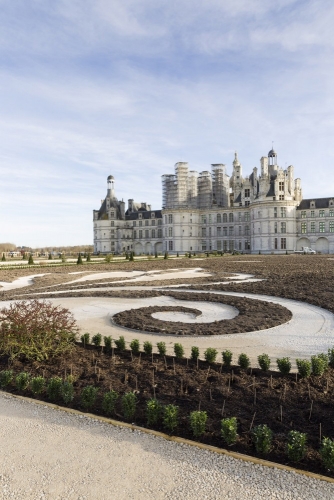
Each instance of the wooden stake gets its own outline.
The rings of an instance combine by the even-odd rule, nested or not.
[[[225,405],[226,400],[224,400],[222,410],[222,416],[223,416]]]
[[[322,436],[322,425],[323,424],[319,423],[319,441],[321,444]]]
[[[199,368],[199,359],[198,356],[196,360],[197,366],[197,372]]]
[[[329,380],[327,377],[326,388],[326,392],[328,392],[329,388]]]
[[[221,362],[219,372],[222,373],[222,368],[223,364]]]
[[[186,358],[186,363],[188,367],[188,358]]]
[[[234,381],[234,372],[232,369],[232,374],[231,377],[233,383]]]
[[[135,379],[136,387],[136,391],[138,391],[138,378],[136,375]]]
[[[271,373],[270,380],[270,384],[271,390],[273,388],[273,384],[272,375]]]
[[[254,388],[254,405],[256,405],[256,388]]]
[[[311,418],[311,417],[313,406],[313,400],[311,400],[311,404],[309,416],[309,421]]]
[[[98,383],[100,379],[100,368],[98,368]]]
[[[141,353],[140,351],[138,363],[140,366],[141,362]]]
[[[183,380],[181,377],[181,385],[180,392],[182,396],[183,394]]]
[[[296,382],[298,382],[298,372],[296,372]]]
[[[199,401],[198,411],[200,411],[201,405],[201,401]]]
[[[176,374],[175,363],[175,359],[173,356],[173,364],[174,374]]]
[[[133,355],[132,350],[130,352],[131,356],[131,360],[133,363]]]
[[[154,368],[152,371],[153,385],[154,387],[155,383],[155,379],[154,372]]]
[[[230,392],[230,385],[231,381],[231,377],[229,374],[228,383],[228,395]]]
[[[210,387],[209,391],[210,397],[210,401],[212,401],[212,391]]]
[[[256,414],[256,412],[254,412],[250,426],[250,430],[249,428],[250,432],[251,430],[252,429]]]
[[[210,366],[209,366],[206,376],[205,383],[207,381],[210,370]]]
[[[310,384],[308,384],[308,389],[309,399],[311,400],[310,386]]]
[[[164,356],[164,360],[166,369],[167,369],[167,363],[166,356]]]
[[[152,350],[152,365],[154,362],[154,355]]]
[[[282,405],[280,405],[280,417],[282,423]]]

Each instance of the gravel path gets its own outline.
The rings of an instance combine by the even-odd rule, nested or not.
[[[129,499],[139,500],[178,499],[216,499],[251,500],[269,499],[331,500],[334,496],[334,484],[321,481],[291,472],[256,465],[173,442],[139,432],[112,426],[91,418],[68,414],[45,406],[19,400],[0,391],[0,428],[1,444],[0,467],[0,499],[31,500],[48,499],[52,500]]]

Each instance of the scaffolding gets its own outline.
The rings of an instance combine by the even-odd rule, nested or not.
[[[212,180],[213,202],[219,207],[224,207],[228,206],[229,192],[229,176],[226,174],[225,169],[226,168],[224,164],[212,164]]]
[[[177,194],[177,180],[175,175],[171,174],[167,174],[162,176],[162,209],[170,208],[174,208],[176,206]]]
[[[199,174],[198,181],[198,208],[211,208],[212,204],[212,177],[210,171],[204,171]]]
[[[177,180],[177,199],[175,200],[176,204],[175,208],[187,207],[187,202],[188,180],[188,163],[184,162],[179,162],[175,164],[175,176]]]
[[[198,204],[198,177],[199,175],[197,171],[190,171],[188,177],[188,201],[187,205],[192,208],[197,208]]]

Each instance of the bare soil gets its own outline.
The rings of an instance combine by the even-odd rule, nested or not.
[[[318,451],[320,426],[322,435],[333,438],[333,416],[334,370],[330,369],[321,377],[297,380],[295,374],[283,377],[277,372],[262,372],[257,369],[245,371],[234,365],[228,369],[218,364],[209,365],[201,360],[198,365],[190,360],[176,360],[171,357],[149,356],[143,355],[133,357],[129,351],[106,353],[100,348],[77,345],[69,358],[44,363],[15,360],[10,367],[16,373],[27,370],[32,376],[41,375],[47,378],[54,376],[66,377],[72,373],[76,394],[71,407],[82,409],[80,403],[80,392],[86,385],[93,385],[99,388],[99,395],[94,409],[89,411],[104,415],[101,405],[103,394],[111,389],[117,391],[121,396],[127,391],[136,391],[138,402],[134,420],[137,425],[146,426],[145,408],[147,400],[155,396],[163,404],[176,404],[179,408],[179,424],[175,434],[190,439],[194,439],[189,427],[189,412],[200,409],[208,413],[207,431],[200,441],[219,447],[226,447],[220,435],[220,422],[222,417],[237,416],[239,439],[230,449],[257,456],[251,440],[251,427],[260,424],[267,424],[275,434],[272,451],[263,458],[293,466],[297,465],[289,463],[284,452],[288,432],[292,429],[308,433],[308,448],[306,457],[296,466],[318,473],[334,476],[322,467]],[[119,400],[114,418],[123,420],[121,405]],[[1,357],[0,362],[0,370],[8,369],[8,359]],[[18,393],[12,384],[7,390]],[[38,399],[48,400],[45,392]],[[32,393],[25,391],[25,395],[33,397]],[[165,430],[159,424],[157,430]]]

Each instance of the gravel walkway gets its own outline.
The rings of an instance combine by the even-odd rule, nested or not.
[[[139,500],[178,499],[217,499],[250,500],[271,499],[330,500],[334,498],[334,485],[291,472],[260,466],[168,441],[139,432],[112,426],[90,418],[69,414],[40,405],[19,400],[0,391],[0,434],[1,438],[0,473],[0,498],[22,500],[48,499],[52,500],[129,499]]]

